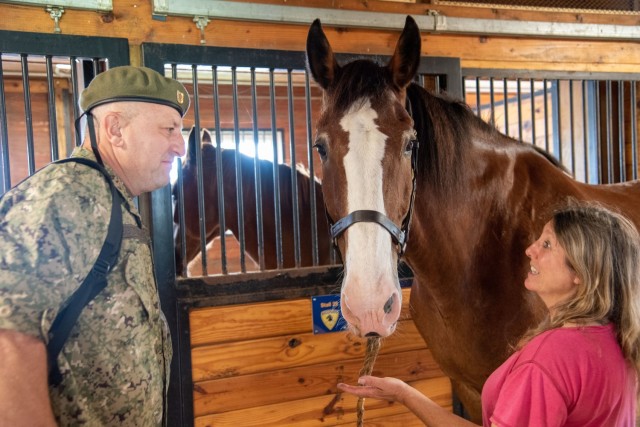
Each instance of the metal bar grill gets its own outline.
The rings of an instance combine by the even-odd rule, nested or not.
[[[276,96],[275,83],[275,70],[270,67],[269,72],[270,106],[271,116],[271,124],[273,151],[274,155],[273,162],[274,166],[273,171],[273,185],[275,219],[276,239],[277,269],[283,269],[282,229],[282,220],[280,204],[280,187],[279,185],[280,179],[276,165],[278,164],[278,146],[276,129],[277,129],[276,109],[275,94]]]
[[[27,156],[28,172],[31,176],[35,171],[36,169],[35,164],[35,153],[33,131],[33,117],[31,105],[31,100],[29,76],[29,70],[28,55],[22,53],[21,57],[23,94],[25,119],[26,141]]]
[[[202,152],[201,147],[200,111],[198,99],[199,99],[199,85],[197,68],[194,64],[192,67],[192,81],[194,96],[194,100],[193,104],[194,114],[195,149],[197,176],[197,185],[199,221],[200,241],[200,245],[201,253],[206,253],[206,216],[204,204],[204,193]],[[202,257],[202,268],[203,274],[207,275],[207,257]]]
[[[471,74],[463,78],[466,99],[476,109],[476,114],[491,123],[492,111],[503,115],[492,122],[500,131],[522,141],[535,144],[555,156],[578,180],[593,184],[619,182],[637,178],[638,161],[637,134],[638,113],[637,108],[637,80],[625,80],[617,78],[613,80],[565,79],[550,79],[539,76],[526,76],[530,84],[522,84],[522,77],[489,76],[493,73],[482,70],[486,77]],[[514,136],[511,130],[518,126],[518,135]],[[544,129],[543,135],[538,129]],[[495,86],[501,84],[501,88]]]
[[[225,208],[225,201],[221,191],[224,187],[224,178],[222,162],[222,149],[221,145],[222,141],[221,131],[220,108],[219,82],[218,75],[218,67],[214,66],[212,71],[213,97],[214,120],[216,147],[216,169],[218,189],[218,213],[220,228],[221,266],[222,274],[228,274],[226,244],[225,233],[226,229]],[[206,258],[206,252],[203,252],[202,258]]]
[[[293,217],[294,254],[295,266],[299,268],[301,264],[300,243],[300,215],[299,208],[297,174],[296,163],[295,125],[294,114],[294,99],[292,77],[292,69],[287,69],[287,100],[289,123],[289,139],[291,171],[291,186],[292,190],[291,194],[293,207],[292,211]]]
[[[624,120],[625,116],[624,111],[624,81],[618,81],[617,84],[618,88],[617,101],[618,108],[617,115],[618,139],[618,153],[619,175],[620,182],[625,181],[626,179],[626,169],[625,146],[625,134]]]
[[[308,71],[305,70],[305,106],[306,124],[307,146],[307,160],[309,167],[309,173],[311,177],[315,177],[313,160],[312,156],[313,150],[313,136],[312,127],[313,123],[311,105],[311,100],[310,77]],[[317,215],[315,179],[309,181],[309,186],[311,205],[311,230],[312,252],[312,262],[314,266],[319,265],[318,232],[317,222],[318,220]]]
[[[48,54],[45,58],[46,64],[46,70],[48,94],[48,108],[49,128],[51,160],[54,161],[59,159],[57,124],[55,105],[56,105],[55,92],[53,78],[53,73],[52,56]]]
[[[243,191],[243,183],[242,164],[239,157],[240,147],[240,143],[238,111],[238,94],[237,71],[237,67],[231,66],[232,105],[233,113],[233,125],[235,149],[235,169],[237,210],[238,232],[237,238],[239,242],[240,248],[239,258],[240,262],[240,269],[242,273],[246,272],[245,241],[244,216],[244,209],[242,193]]]
[[[633,102],[637,99],[637,82],[630,82],[630,97],[631,101],[630,103],[631,131],[632,151],[631,149],[632,159],[632,180],[638,179],[638,133],[637,129],[638,123],[638,119],[637,102]]]
[[[259,270],[265,271],[265,256],[264,233],[262,195],[262,186],[261,171],[259,165],[259,157],[255,155],[254,160],[255,189],[256,205],[256,224],[257,230],[258,256]],[[255,152],[258,153],[259,148],[258,125],[257,89],[256,84],[256,68],[251,66],[251,94],[252,116],[253,129],[254,147]],[[308,163],[312,164],[311,158]]]

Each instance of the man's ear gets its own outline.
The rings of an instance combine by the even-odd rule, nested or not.
[[[110,112],[105,115],[103,122],[104,131],[109,142],[114,145],[119,145],[122,141],[122,130],[123,124],[122,117],[118,114],[114,112]]]

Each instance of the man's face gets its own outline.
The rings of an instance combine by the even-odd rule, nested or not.
[[[173,108],[164,105],[149,103],[136,103],[137,113],[121,128],[123,144],[115,150],[115,155],[123,173],[122,178],[130,191],[134,196],[163,187],[169,183],[171,170],[175,157],[182,157],[185,153],[185,142],[182,135],[182,119],[179,113]]]

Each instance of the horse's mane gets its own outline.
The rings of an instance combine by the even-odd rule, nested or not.
[[[472,125],[477,122],[469,107],[465,103],[433,95],[417,84],[413,83],[407,89],[407,96],[410,103],[414,124],[419,140],[419,146],[418,177],[434,184],[434,188],[444,193],[457,192],[460,180],[463,175],[464,162],[460,160],[469,152],[468,146],[471,142]],[[492,132],[490,127],[481,121],[479,125],[484,132]]]
[[[569,174],[565,167],[551,154],[539,147],[532,144],[522,143],[500,133],[497,129],[476,116],[469,106],[462,101],[452,99],[444,95],[436,95],[432,94],[417,84],[411,84],[407,90],[407,96],[411,104],[415,128],[417,132],[420,144],[419,149],[418,175],[434,184],[434,189],[445,194],[457,191],[466,166],[465,158],[471,152],[470,147],[474,137],[481,134],[487,139],[516,144],[524,149],[534,151],[541,155],[555,167]]]

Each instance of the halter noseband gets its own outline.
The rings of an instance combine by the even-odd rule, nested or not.
[[[382,213],[374,210],[357,210],[350,213],[334,223],[329,215],[328,210],[326,213],[334,246],[337,248],[337,238],[349,227],[358,222],[370,222],[379,224],[390,233],[394,242],[398,247],[398,254],[400,258],[403,255],[408,241],[410,225],[413,211],[416,186],[416,178],[417,162],[418,140],[414,128],[413,133],[414,140],[413,140],[411,165],[412,169],[412,190],[408,212],[406,214],[399,229],[394,222]],[[411,105],[408,99],[406,108],[411,118],[412,112]]]

